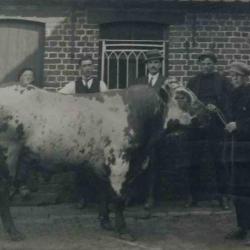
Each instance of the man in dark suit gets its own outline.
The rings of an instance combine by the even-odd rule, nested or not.
[[[232,160],[233,161],[232,170],[232,191],[233,193],[237,224],[238,228],[227,235],[226,238],[231,239],[243,240],[247,238],[247,235],[250,229],[250,153],[250,97],[250,87],[249,82],[250,70],[249,65],[241,62],[235,62],[230,65],[229,71],[232,79],[233,90],[231,96],[231,120],[226,124],[225,129],[229,134],[233,135],[234,140],[232,149],[234,152]],[[249,247],[250,243],[249,238],[246,243]]]
[[[137,79],[135,84],[145,84],[151,87],[158,93],[159,93],[161,87],[166,79],[161,73],[162,63],[163,57],[159,50],[154,49],[154,50],[147,51],[145,55],[146,57],[144,62],[147,70],[147,75]],[[159,167],[160,163],[156,160],[159,158],[160,153],[156,151],[161,148],[162,139],[157,144],[157,148],[151,158],[153,164],[148,163],[149,165],[148,172],[146,172],[146,181],[144,177],[142,180],[143,184],[141,185],[145,189],[141,192],[146,192],[146,196],[145,209],[150,209],[154,205],[155,195],[155,185],[158,178],[159,172]],[[156,159],[152,160],[153,156]]]
[[[163,58],[161,54],[158,50],[151,50],[146,53],[146,57],[145,62],[147,70],[147,75],[140,78],[136,80],[136,84],[147,84],[152,87],[158,92],[160,89],[166,78],[161,74],[162,62]]]
[[[204,159],[205,148],[209,156],[208,161],[212,163],[215,169],[217,189],[218,194],[217,198],[221,206],[225,207],[223,194],[226,192],[227,182],[225,164],[222,164],[222,147],[221,147],[224,137],[224,126],[215,111],[217,107],[227,118],[228,114],[228,98],[230,91],[230,83],[227,78],[217,72],[215,66],[217,59],[215,55],[211,52],[207,52],[198,56],[198,60],[200,67],[200,72],[188,82],[187,87],[193,91],[200,101],[204,103],[210,111],[210,121],[206,128],[198,128],[194,129],[190,139],[192,144],[191,163],[189,171],[190,188],[191,200],[189,205],[196,206],[200,198],[201,182],[200,184],[201,166]]]

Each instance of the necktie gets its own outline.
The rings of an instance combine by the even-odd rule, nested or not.
[[[151,78],[149,80],[149,85],[152,86],[153,86],[153,76],[151,76]]]

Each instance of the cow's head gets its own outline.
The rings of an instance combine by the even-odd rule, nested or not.
[[[187,88],[176,80],[177,79],[170,79],[166,80],[160,90],[160,96],[163,101],[165,105],[166,112],[165,113],[165,119],[164,128],[168,128],[168,124],[171,123],[183,125],[190,125],[194,119],[199,121],[199,126],[203,126],[207,121],[207,112],[204,104],[199,101],[199,100],[191,90]]]

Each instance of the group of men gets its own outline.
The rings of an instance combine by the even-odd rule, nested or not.
[[[218,198],[219,204],[223,209],[227,208],[224,197],[229,191],[233,195],[238,228],[226,235],[226,239],[245,239],[250,228],[250,153],[250,84],[248,83],[250,72],[250,68],[247,64],[240,62],[231,63],[228,72],[231,78],[228,78],[216,71],[217,58],[212,52],[207,52],[198,56],[198,62],[200,66],[200,72],[195,76],[189,80],[186,87],[191,90],[206,107],[209,115],[209,119],[206,125],[201,127],[194,124],[189,137],[192,146],[191,153],[191,159],[189,169],[189,182],[191,199],[188,206],[197,206],[202,197],[200,193],[201,187],[200,179],[201,175],[201,168],[204,161],[204,155],[208,150],[209,160],[215,169]],[[159,91],[160,87],[165,81],[164,77],[160,74],[161,62],[162,58],[160,54],[149,52],[149,57],[146,61],[149,76],[139,79],[138,83],[145,83]],[[230,156],[222,155],[226,145],[225,138],[229,138],[230,146]],[[229,172],[227,168],[228,159],[230,159],[231,166],[230,173],[232,175],[229,179]],[[155,76],[152,82],[152,75]],[[250,241],[245,243],[249,245]]]
[[[216,71],[217,58],[212,52],[207,52],[198,56],[198,62],[200,66],[200,72],[188,81],[187,86],[206,107],[209,114],[209,121],[205,127],[194,126],[188,140],[192,141],[191,160],[188,173],[191,199],[188,206],[197,206],[201,198],[200,189],[201,191],[201,168],[204,161],[204,152],[208,151],[210,160],[215,170],[219,204],[222,208],[226,208],[225,200],[224,198],[228,191],[228,173],[225,162],[222,161],[222,155],[225,137],[229,138],[234,147],[231,151],[231,156],[234,155],[233,159],[232,170],[233,175],[232,182],[237,218],[239,229],[229,234],[226,238],[242,239],[246,238],[247,232],[250,228],[250,170],[249,166],[250,156],[250,133],[250,87],[247,83],[250,70],[246,64],[239,62],[231,63],[229,71],[231,75],[231,80]],[[79,67],[80,77],[64,86],[59,92],[63,94],[70,94],[104,92],[108,90],[106,84],[93,76],[93,59],[90,57],[86,57],[79,60]],[[145,64],[147,71],[147,75],[136,80],[134,84],[147,84],[159,92],[166,79],[161,73],[163,57],[158,50],[151,50],[146,53]],[[81,195],[88,193],[88,188],[86,184],[86,178],[82,179],[81,173],[77,173],[77,198],[80,202],[80,207],[86,206],[86,197]],[[29,68],[24,74],[30,75],[31,73]],[[20,81],[26,76],[20,76]]]

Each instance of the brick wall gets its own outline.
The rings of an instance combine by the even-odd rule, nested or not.
[[[187,14],[185,18],[185,25],[170,26],[169,35],[170,46],[169,47],[169,74],[175,76],[186,82],[189,78],[191,76],[195,74],[199,68],[197,64],[197,58],[200,53],[206,50],[211,49],[215,52],[218,57],[218,70],[223,72],[231,61],[239,60],[249,64],[250,52],[250,19],[248,14],[219,14],[204,13],[196,15],[196,25],[194,25],[193,19],[193,15]]]
[[[184,24],[172,25],[169,26],[169,74],[177,77],[181,80],[186,81],[199,70],[197,63],[197,58],[198,54],[208,49],[212,48],[218,56],[218,70],[223,71],[232,60],[241,60],[250,64],[249,54],[250,56],[250,15],[246,14],[201,13],[196,15],[196,20],[194,23],[194,16],[190,13],[186,13]],[[46,30],[44,66],[44,74],[45,86],[52,89],[61,87],[66,83],[74,79],[78,75],[77,62],[80,57],[85,54],[94,54],[95,69],[96,75],[98,67],[98,52],[99,26],[94,23],[89,23],[85,10],[72,12],[69,8],[57,7],[40,9],[36,7],[13,7],[8,11],[4,10],[0,11],[0,18],[15,18],[35,21],[39,21],[45,23]]]
[[[45,66],[46,86],[54,87],[55,81],[59,86],[63,86],[66,83],[75,79],[78,74],[78,67],[77,63],[79,59],[84,55],[88,54],[92,54],[94,59],[95,67],[95,72],[97,75],[98,51],[98,37],[99,33],[98,26],[94,24],[89,24],[87,20],[86,15],[84,11],[80,12],[81,11],[74,13],[73,18],[70,16],[64,19],[64,21],[58,24],[50,35],[46,37],[45,52]]]
[[[93,54],[96,75],[97,75],[98,61],[98,38],[99,34],[98,25],[94,24],[89,24],[87,20],[85,11],[72,12],[66,8],[44,8],[40,10],[35,7],[28,7],[21,6],[9,8],[7,11],[0,11],[0,19],[17,19],[41,22],[45,24],[45,37],[44,60],[44,86],[48,89],[56,89],[61,87],[66,83],[75,79],[78,73],[77,63],[80,57],[86,54]]]

